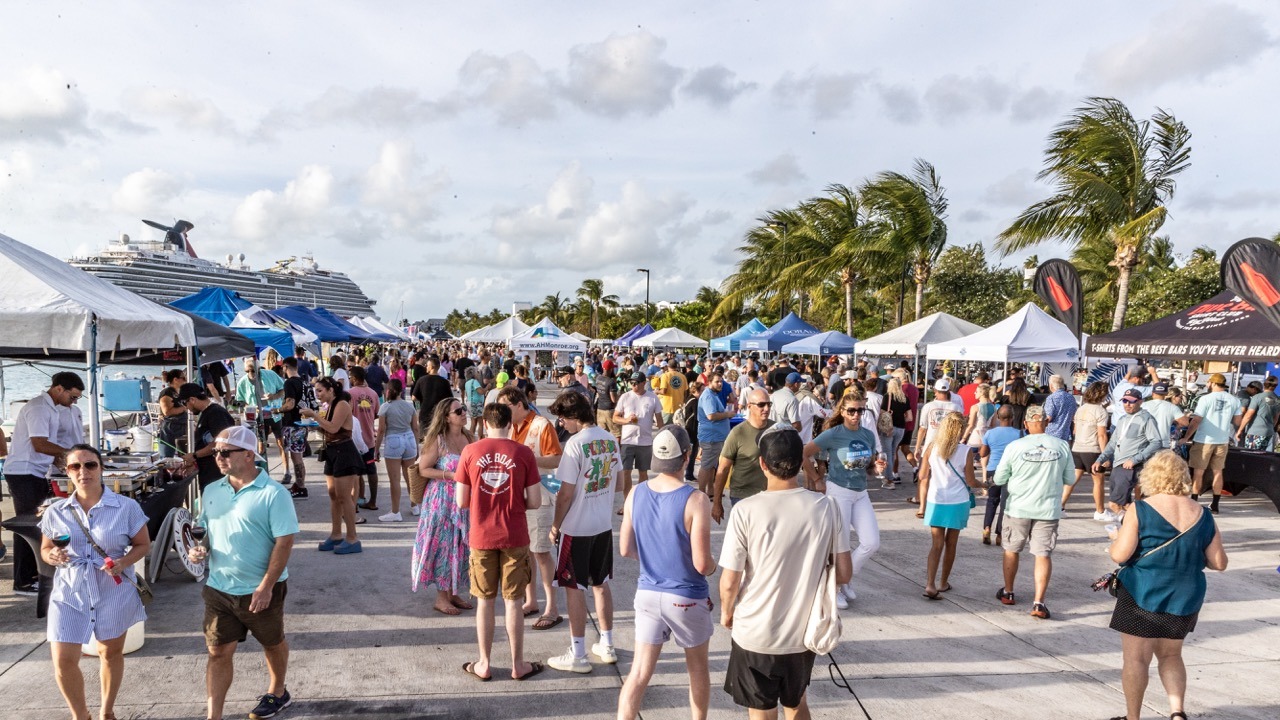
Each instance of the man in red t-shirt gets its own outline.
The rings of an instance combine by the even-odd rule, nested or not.
[[[990,382],[990,376],[984,371],[980,371],[974,377],[974,381],[961,386],[956,392],[962,401],[966,418],[971,407],[976,404],[976,392],[979,386]]]
[[[486,406],[483,415],[487,438],[468,445],[461,454],[455,475],[457,504],[470,510],[470,578],[472,594],[477,598],[477,637],[481,659],[464,665],[463,671],[482,680],[491,679],[490,662],[495,620],[495,599],[500,589],[505,602],[505,624],[511,647],[512,679],[523,680],[544,670],[543,664],[525,662],[523,656],[523,622],[522,601],[531,577],[529,558],[530,536],[525,512],[541,506],[540,477],[535,457],[529,448],[510,439],[512,419],[510,407],[494,403]]]

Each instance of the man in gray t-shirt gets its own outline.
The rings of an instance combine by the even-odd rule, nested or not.
[[[1276,425],[1280,415],[1280,398],[1275,391],[1279,382],[1275,376],[1268,375],[1262,386],[1262,391],[1252,396],[1234,437],[1248,450],[1270,450],[1276,435]]]

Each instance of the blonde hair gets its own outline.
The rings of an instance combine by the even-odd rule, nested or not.
[[[1191,490],[1191,480],[1188,465],[1180,456],[1171,450],[1161,450],[1145,463],[1139,477],[1140,488],[1144,497],[1160,494],[1183,496],[1189,495]]]
[[[930,452],[938,453],[937,457],[948,459],[954,454],[959,444],[962,435],[966,427],[964,416],[958,412],[953,411],[947,413],[940,422],[930,445]]]
[[[977,396],[982,400],[986,402],[994,402],[998,396],[997,388],[994,385],[984,384],[977,389]]]
[[[894,400],[901,403],[906,403],[907,399],[900,380],[895,375],[888,381],[886,391],[888,396]]]
[[[427,448],[447,434],[449,413],[453,412],[455,403],[461,406],[466,407],[459,398],[449,398],[439,402],[432,413],[428,427],[423,435],[423,439],[420,445],[420,450]],[[462,432],[468,443],[475,442],[475,437],[464,424]]]

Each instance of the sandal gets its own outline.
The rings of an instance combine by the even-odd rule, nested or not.
[[[940,588],[938,588],[938,592],[941,593],[945,593],[950,591],[954,588],[948,583],[946,587]]]
[[[927,599],[933,601],[942,600],[940,592],[935,590],[933,593],[926,592],[922,593],[922,596]]]
[[[493,679],[491,675],[487,677],[478,675],[474,670],[475,662],[467,662],[462,667],[462,671],[480,682],[488,682]]]
[[[1170,716],[1170,720],[1174,720],[1176,718],[1180,718],[1183,720],[1188,720],[1188,716],[1182,711],[1175,711]]]
[[[433,610],[444,615],[454,617],[461,615],[461,611],[457,608],[451,605],[445,608],[433,606]]]
[[[535,608],[523,610],[523,617],[527,618],[534,615],[539,613],[540,609],[535,607]]]
[[[530,662],[531,670],[523,675],[512,678],[517,681],[523,681],[533,677],[541,673],[545,668],[544,664],[537,662]]]
[[[459,597],[455,596],[450,598],[450,602],[453,607],[462,610],[474,610],[474,605]]]
[[[554,617],[542,616],[532,625],[532,629],[537,630],[549,630],[555,628],[563,622],[564,618],[558,615]]]

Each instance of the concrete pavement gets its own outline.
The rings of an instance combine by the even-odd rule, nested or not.
[[[921,598],[928,536],[908,503],[909,484],[892,491],[872,490],[882,534],[882,548],[855,583],[858,598],[844,616],[844,639],[833,657],[872,718],[1108,718],[1124,712],[1120,681],[1120,636],[1107,628],[1113,599],[1089,589],[1089,581],[1111,568],[1103,525],[1091,520],[1087,493],[1078,493],[1063,524],[1048,601],[1053,620],[1030,618],[1031,562],[1025,561],[1017,584],[1018,606],[1004,607],[993,598],[1000,581],[1001,550],[980,544],[980,515],[962,535],[951,590],[940,603]],[[638,564],[617,557],[615,583],[617,666],[596,665],[587,677],[548,670],[526,683],[510,681],[508,651],[499,613],[494,656],[494,682],[479,684],[459,670],[475,656],[474,612],[453,619],[431,611],[434,590],[410,593],[408,575],[415,523],[381,524],[375,517],[389,509],[384,474],[378,512],[364,512],[361,555],[337,556],[314,549],[327,532],[328,506],[321,477],[311,475],[312,498],[296,503],[302,527],[290,565],[287,627],[292,650],[288,686],[296,702],[281,718],[606,718],[614,716],[621,679],[632,657],[632,601]],[[1208,597],[1198,628],[1187,640],[1188,714],[1195,718],[1272,719],[1280,716],[1280,578],[1276,567],[1280,518],[1271,502],[1254,493],[1224,500],[1220,517],[1231,568],[1224,574],[1210,573]],[[121,718],[203,718],[204,664],[199,586],[186,576],[168,572],[157,585],[143,648],[129,656],[117,715]],[[67,718],[54,680],[42,622],[34,618],[34,599],[10,594],[10,562],[0,570],[0,718]],[[644,719],[689,717],[682,652],[669,644],[645,700]],[[239,649],[226,718],[245,717],[265,688],[266,673],[260,648],[252,638]],[[829,680],[829,659],[818,658],[809,697],[815,718],[863,718],[854,696]],[[745,717],[722,690],[730,633],[720,627],[711,643],[712,717]],[[544,661],[568,646],[568,622],[548,632],[526,630],[526,658]],[[1153,669],[1144,717],[1167,717],[1167,704]],[[83,661],[91,707],[96,708],[97,660]],[[718,554],[722,533],[718,527],[712,537]]]

